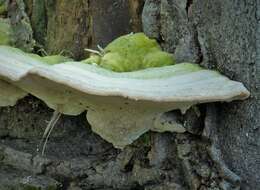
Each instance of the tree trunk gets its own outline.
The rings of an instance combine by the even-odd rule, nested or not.
[[[27,51],[33,51],[37,53],[46,52],[47,54],[62,53],[78,60],[88,57],[84,49],[88,47],[94,49],[99,45],[104,47],[115,38],[126,33],[143,31],[149,36],[157,39],[165,51],[174,53],[178,62],[188,61],[199,64],[211,69],[215,69],[232,79],[243,82],[251,93],[250,98],[244,101],[238,101],[230,103],[221,103],[207,104],[199,106],[200,117],[192,108],[181,118],[188,132],[183,134],[167,133],[147,133],[134,143],[123,150],[116,150],[113,146],[91,131],[90,127],[85,118],[86,113],[76,117],[62,116],[53,132],[49,141],[45,155],[41,156],[37,150],[44,130],[53,112],[41,101],[31,96],[26,97],[18,102],[15,107],[0,108],[0,190],[25,189],[104,190],[209,190],[257,190],[260,186],[260,150],[259,129],[260,125],[259,114],[259,77],[258,70],[260,63],[260,1],[218,0],[94,0],[11,0],[1,1],[9,5],[7,11],[0,11],[0,18],[10,19],[13,28],[17,33],[15,41],[16,46]]]

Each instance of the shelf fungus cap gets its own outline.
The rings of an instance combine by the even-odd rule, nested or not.
[[[0,106],[14,106],[18,100],[26,96],[28,93],[20,88],[13,84],[27,74],[29,70],[38,64],[43,65],[44,63],[39,62],[35,62],[35,59],[30,58],[29,54],[27,54],[22,51],[18,49],[7,46],[0,46]]]
[[[164,113],[173,110],[180,109],[183,113],[193,105],[208,102],[240,100],[247,98],[249,93],[242,83],[231,80],[215,71],[204,69],[196,64],[184,63],[168,66],[146,69],[138,71],[119,73],[107,70],[94,65],[85,64],[80,62],[68,62],[55,65],[38,64],[27,72],[27,74],[15,81],[14,84],[42,100],[50,107],[63,113],[71,115],[77,115],[87,109],[87,119],[95,132],[118,148],[123,148],[131,143],[147,131],[152,130],[161,132],[168,131],[184,132],[185,130],[177,122],[169,122],[169,118],[164,116]],[[6,66],[11,62],[15,62],[19,65],[27,65],[26,59],[15,54],[10,53],[5,61]],[[4,65],[2,60],[3,54],[0,50],[0,71]],[[165,121],[172,125],[163,125]],[[35,63],[39,60],[35,59]]]
[[[63,62],[71,60],[63,56],[58,55],[41,57],[36,54],[26,53],[16,48],[8,46],[2,45],[0,48],[0,106],[14,106],[18,100],[28,95],[27,90],[22,90],[18,84],[23,77],[26,76],[31,69],[37,66],[44,66],[47,64],[54,64],[58,62]]]

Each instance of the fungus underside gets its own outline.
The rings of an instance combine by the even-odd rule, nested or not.
[[[47,64],[44,58],[30,54],[26,54],[14,48],[0,46],[0,68],[8,70],[14,69],[12,73],[0,72],[0,76],[8,79],[11,84],[37,97],[42,100],[51,108],[56,110],[45,132],[44,137],[48,137],[55,124],[61,113],[69,115],[77,115],[87,110],[87,118],[94,132],[95,132],[118,148],[122,148],[131,143],[144,133],[150,130],[162,132],[166,131],[177,132],[185,132],[185,129],[173,119],[163,114],[169,111],[179,109],[183,112],[193,105],[206,102],[225,101],[231,101],[237,99],[244,99],[250,95],[241,83],[233,81],[215,71],[206,70],[196,64],[184,63],[173,65],[174,61],[169,64],[158,67],[147,68],[148,66],[141,65],[128,67],[127,64],[136,64],[134,58],[129,61],[126,60],[122,66],[116,65],[121,62],[103,62],[110,67],[103,66],[100,64],[85,64],[86,61],[80,62],[75,62],[68,60],[68,62],[56,64],[51,63]],[[129,57],[132,51],[122,47],[122,43],[117,42],[120,46],[119,50],[113,46],[113,42],[99,55],[98,59],[102,60],[106,54],[122,50],[123,52],[118,53],[120,55],[125,51],[129,52],[125,55],[125,59]],[[157,45],[151,42],[153,50],[145,51],[141,48],[137,49],[144,53],[143,57],[139,55],[135,58],[140,61],[150,53],[155,51],[161,51]],[[127,72],[113,72],[118,69],[120,71],[124,68]],[[142,37],[143,34],[139,34],[138,38]],[[137,69],[142,67],[142,71]],[[162,124],[167,122],[167,126]],[[123,37],[124,41],[128,41]]]

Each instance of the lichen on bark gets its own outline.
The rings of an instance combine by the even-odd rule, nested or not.
[[[34,46],[35,42],[33,38],[33,32],[30,23],[30,21],[25,11],[25,5],[23,1],[24,0],[16,0],[14,1],[8,1],[8,15],[13,33],[14,45],[15,46],[25,51],[29,52],[33,51]]]

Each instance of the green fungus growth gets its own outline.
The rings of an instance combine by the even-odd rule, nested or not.
[[[94,54],[89,57],[89,58],[82,61],[84,63],[91,64],[95,64],[99,65],[101,61],[101,56]]]
[[[112,42],[106,47],[102,53],[98,54],[93,54],[87,59],[82,62],[90,64],[96,64],[106,69],[118,72],[128,72],[133,71],[140,70],[152,67],[160,67],[175,64],[175,60],[172,54],[162,51],[158,43],[153,39],[148,38],[144,33],[137,33],[135,34],[130,34],[122,36],[118,38]]]

